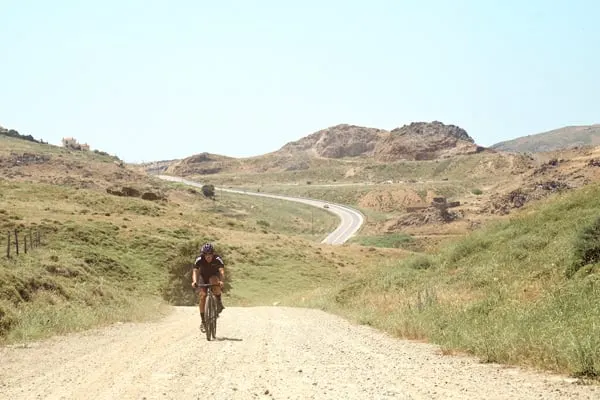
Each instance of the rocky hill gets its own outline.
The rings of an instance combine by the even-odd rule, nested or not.
[[[369,156],[373,155],[375,148],[380,141],[389,136],[389,132],[380,129],[344,124],[340,124],[314,133],[299,140],[287,144],[280,149],[277,153],[296,155],[294,154],[305,153],[309,155],[328,158],[339,158],[363,156]]]
[[[470,154],[483,151],[483,147],[477,146],[464,129],[453,125],[446,125],[437,121],[429,123],[417,122],[392,130],[384,139],[377,144],[374,153],[375,158],[380,161],[413,160],[428,160],[462,154]]]
[[[533,135],[530,135],[494,144],[491,148],[499,151],[520,152],[541,152],[552,151],[571,148],[581,146],[595,146],[600,145],[600,124],[576,126],[569,126]]]
[[[368,157],[372,156],[378,161],[416,160],[433,159],[451,155],[474,153],[482,150],[467,133],[464,129],[453,125],[446,125],[438,121],[429,123],[423,122],[416,122],[390,131],[344,124],[335,126],[319,131],[301,139],[287,144],[280,149],[278,153],[291,155],[302,153],[326,158]]]

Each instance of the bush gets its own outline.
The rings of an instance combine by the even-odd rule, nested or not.
[[[201,189],[205,197],[210,198],[214,198],[215,194],[215,189],[214,185],[208,184],[207,185],[203,185]]]
[[[599,263],[600,261],[600,216],[593,223],[583,228],[575,239],[574,248],[573,260],[567,269],[566,273],[568,277],[572,277],[578,270],[587,265]]]
[[[404,265],[409,268],[420,270],[428,269],[434,266],[435,263],[431,256],[427,255],[419,255],[414,257],[409,258],[406,260]]]
[[[191,286],[193,265],[195,258],[199,255],[199,250],[204,243],[212,241],[210,238],[204,238],[200,240],[189,241],[179,247],[177,257],[170,263],[168,271],[169,279],[168,284],[163,293],[163,296],[169,303],[180,306],[192,306],[198,304],[198,296]],[[228,269],[226,264],[225,271],[225,281],[223,289],[224,294],[233,288],[231,287],[232,278],[231,269]],[[225,248],[215,247],[216,252],[223,257],[227,265],[227,253]]]
[[[17,324],[17,320],[14,314],[8,304],[4,303],[4,305],[0,299],[0,337],[4,336]]]
[[[41,142],[35,139],[30,135],[23,135],[18,132],[18,131],[12,129],[4,131],[0,130],[0,135],[11,137],[32,142],[39,143]]]
[[[478,196],[483,194],[483,191],[481,189],[475,188],[476,189],[472,189],[471,193]]]

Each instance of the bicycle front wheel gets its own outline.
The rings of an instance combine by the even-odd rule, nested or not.
[[[216,313],[212,310],[216,310],[216,300],[213,295],[209,295],[206,299],[205,306],[205,319],[206,337],[209,342],[212,336],[213,328],[213,324],[215,324],[216,318]]]
[[[216,332],[218,315],[217,306],[217,301],[215,297],[213,295],[213,300],[211,304],[211,309],[212,307],[211,313],[213,316],[213,322],[211,326],[211,331],[212,339],[216,339]]]

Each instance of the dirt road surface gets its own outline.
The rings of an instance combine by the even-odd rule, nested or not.
[[[51,339],[46,341],[0,348],[0,398],[7,399],[464,399],[600,399],[600,387],[576,384],[564,377],[536,373],[490,364],[482,364],[471,358],[442,356],[436,346],[394,339],[371,328],[354,325],[340,318],[317,310],[271,307],[245,308],[227,308],[219,320],[217,341],[209,342],[199,333],[197,308],[177,307],[167,318],[155,323],[119,324],[106,328]]]

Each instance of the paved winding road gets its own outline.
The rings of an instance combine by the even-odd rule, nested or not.
[[[322,243],[336,245],[343,244],[353,236],[361,227],[364,222],[364,216],[358,211],[349,207],[314,199],[253,192],[233,189],[220,188],[216,188],[216,190],[232,193],[242,194],[297,202],[321,208],[327,205],[326,210],[338,216],[341,221],[338,227],[323,240]],[[164,175],[157,175],[158,178],[169,181],[178,182],[197,187],[202,187],[203,184],[179,177]]]

